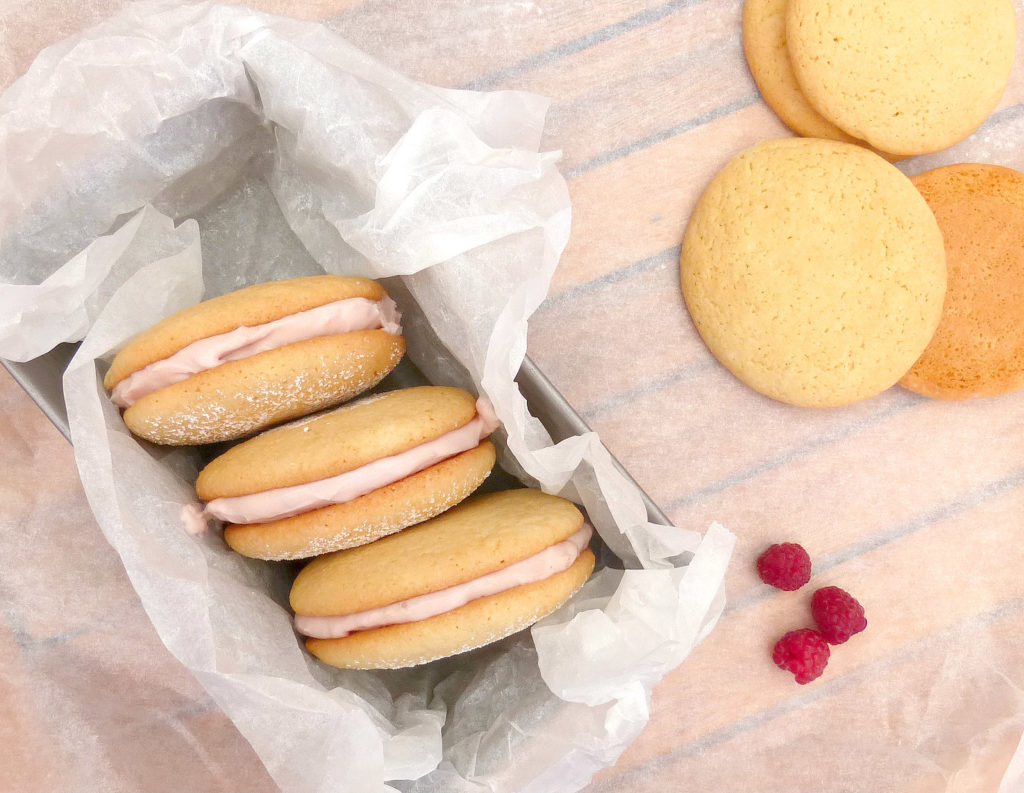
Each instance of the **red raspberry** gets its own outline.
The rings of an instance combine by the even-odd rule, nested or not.
[[[804,684],[811,682],[822,674],[827,664],[830,654],[830,649],[823,636],[816,630],[806,628],[789,632],[778,641],[773,650],[773,660],[780,668],[793,672],[797,683]]]
[[[844,590],[834,585],[816,590],[812,598],[812,614],[824,638],[831,644],[841,644],[847,641],[851,636],[864,630],[867,625],[863,608],[859,602]]]
[[[757,560],[757,568],[762,581],[783,590],[790,591],[796,590],[809,581],[811,573],[811,560],[805,549],[797,543],[784,543],[770,546]]]

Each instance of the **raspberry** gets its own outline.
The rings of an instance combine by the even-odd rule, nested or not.
[[[757,568],[762,581],[783,590],[790,591],[796,590],[809,581],[811,573],[811,563],[809,555],[803,547],[794,543],[784,543],[770,546],[757,560]]]
[[[847,592],[837,586],[829,586],[817,590],[812,597],[812,614],[824,638],[831,644],[841,644],[847,641],[851,636],[864,630],[867,625],[862,605]]]
[[[816,630],[807,628],[788,632],[775,645],[772,657],[777,666],[794,673],[796,682],[800,684],[806,684],[819,677],[823,672],[829,659],[830,649],[823,636]]]

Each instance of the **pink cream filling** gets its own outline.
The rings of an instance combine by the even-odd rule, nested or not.
[[[336,301],[256,326],[242,326],[232,331],[198,340],[165,359],[153,363],[135,372],[117,384],[112,391],[112,400],[118,407],[127,408],[143,397],[160,389],[182,381],[193,375],[231,361],[242,359],[263,352],[318,337],[379,328],[396,335],[401,335],[401,316],[394,301],[386,295],[379,302],[363,298],[352,298]]]
[[[212,517],[235,524],[261,523],[281,519],[333,504],[347,502],[416,473],[444,460],[475,447],[498,427],[498,420],[489,401],[482,396],[477,402],[477,415],[466,424],[437,438],[396,455],[379,459],[355,469],[333,477],[293,486],[273,489],[243,496],[213,499],[202,512],[202,517]],[[197,518],[190,516],[189,520],[194,524]]]
[[[394,624],[414,622],[452,611],[474,600],[497,594],[515,587],[543,580],[569,568],[588,544],[593,530],[589,524],[584,523],[582,528],[565,540],[510,566],[458,585],[377,608],[342,616],[327,617],[296,615],[294,622],[297,632],[310,637],[322,639],[342,638],[355,631],[368,630]]]

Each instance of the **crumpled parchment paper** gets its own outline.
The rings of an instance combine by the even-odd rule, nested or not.
[[[526,320],[541,302],[568,236],[570,209],[556,154],[537,153],[547,102],[518,92],[476,93],[435,88],[405,79],[318,25],[209,4],[139,3],[93,29],[44,51],[29,71],[0,100],[0,140],[6,159],[0,182],[0,357],[26,361],[62,341],[85,339],[65,375],[65,392],[77,460],[89,502],[165,645],[189,668],[248,739],[281,789],[292,791],[572,791],[614,760],[647,722],[650,690],[711,629],[722,608],[722,580],[734,538],[717,524],[704,535],[650,524],[636,488],[618,473],[594,433],[553,444],[512,381],[526,351]],[[461,384],[488,395],[504,425],[503,464],[526,481],[582,502],[604,541],[628,569],[598,571],[571,603],[527,632],[470,654],[412,670],[374,674],[326,668],[303,651],[292,630],[286,600],[292,569],[244,559],[228,551],[217,534],[190,537],[179,524],[180,506],[194,499],[197,451],[154,447],[131,437],[100,385],[105,365],[126,339],[180,308],[249,283],[324,271],[383,277],[404,311],[410,356],[433,382]]]

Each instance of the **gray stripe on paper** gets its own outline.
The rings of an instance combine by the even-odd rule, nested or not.
[[[669,264],[677,264],[681,253],[681,246],[677,245],[621,268],[612,271],[592,280],[581,283],[546,299],[540,308],[542,310],[559,307],[567,303],[599,292],[612,285]]]
[[[755,92],[685,121],[673,127],[660,131],[629,144],[603,153],[585,161],[564,172],[565,178],[572,179],[594,169],[629,156],[673,137],[693,130],[761,102],[760,94]]]
[[[460,87],[467,90],[492,90],[501,83],[575,54],[637,29],[648,26],[684,9],[702,4],[708,0],[672,0],[661,5],[646,9],[634,15],[551,48],[525,59],[472,80]]]
[[[841,565],[850,560],[875,550],[930,526],[944,521],[969,511],[1016,489],[1024,484],[1024,467],[1001,479],[986,484],[897,525],[890,530],[877,533],[829,554],[824,554],[814,566],[815,572],[822,572]]]
[[[693,380],[719,365],[711,358],[705,358],[647,381],[641,386],[615,395],[588,408],[581,408],[581,412],[588,425],[592,425],[593,418],[633,404],[638,400],[651,395],[663,389],[675,386]]]
[[[1006,477],[986,484],[917,515],[889,529],[875,533],[828,554],[823,555],[813,562],[812,571],[814,575],[825,572],[872,551],[876,550],[931,526],[958,516],[1024,485],[1024,469],[1019,469]],[[723,614],[728,614],[745,609],[777,593],[775,589],[767,585],[758,585],[727,605]]]
[[[785,465],[804,458],[821,449],[847,439],[905,412],[928,400],[906,391],[906,398],[881,410],[790,448],[778,455],[767,458],[751,466],[696,490],[691,491],[665,505],[665,511],[669,512],[686,507]]]
[[[695,756],[822,700],[829,698],[855,685],[863,683],[927,651],[936,645],[947,643],[958,634],[968,633],[991,626],[1019,612],[1024,606],[1024,599],[1017,598],[986,612],[974,615],[935,634],[920,638],[890,655],[868,663],[843,676],[802,689],[792,697],[657,756],[618,774],[611,772],[592,785],[593,793],[621,790],[640,785],[676,762]]]

